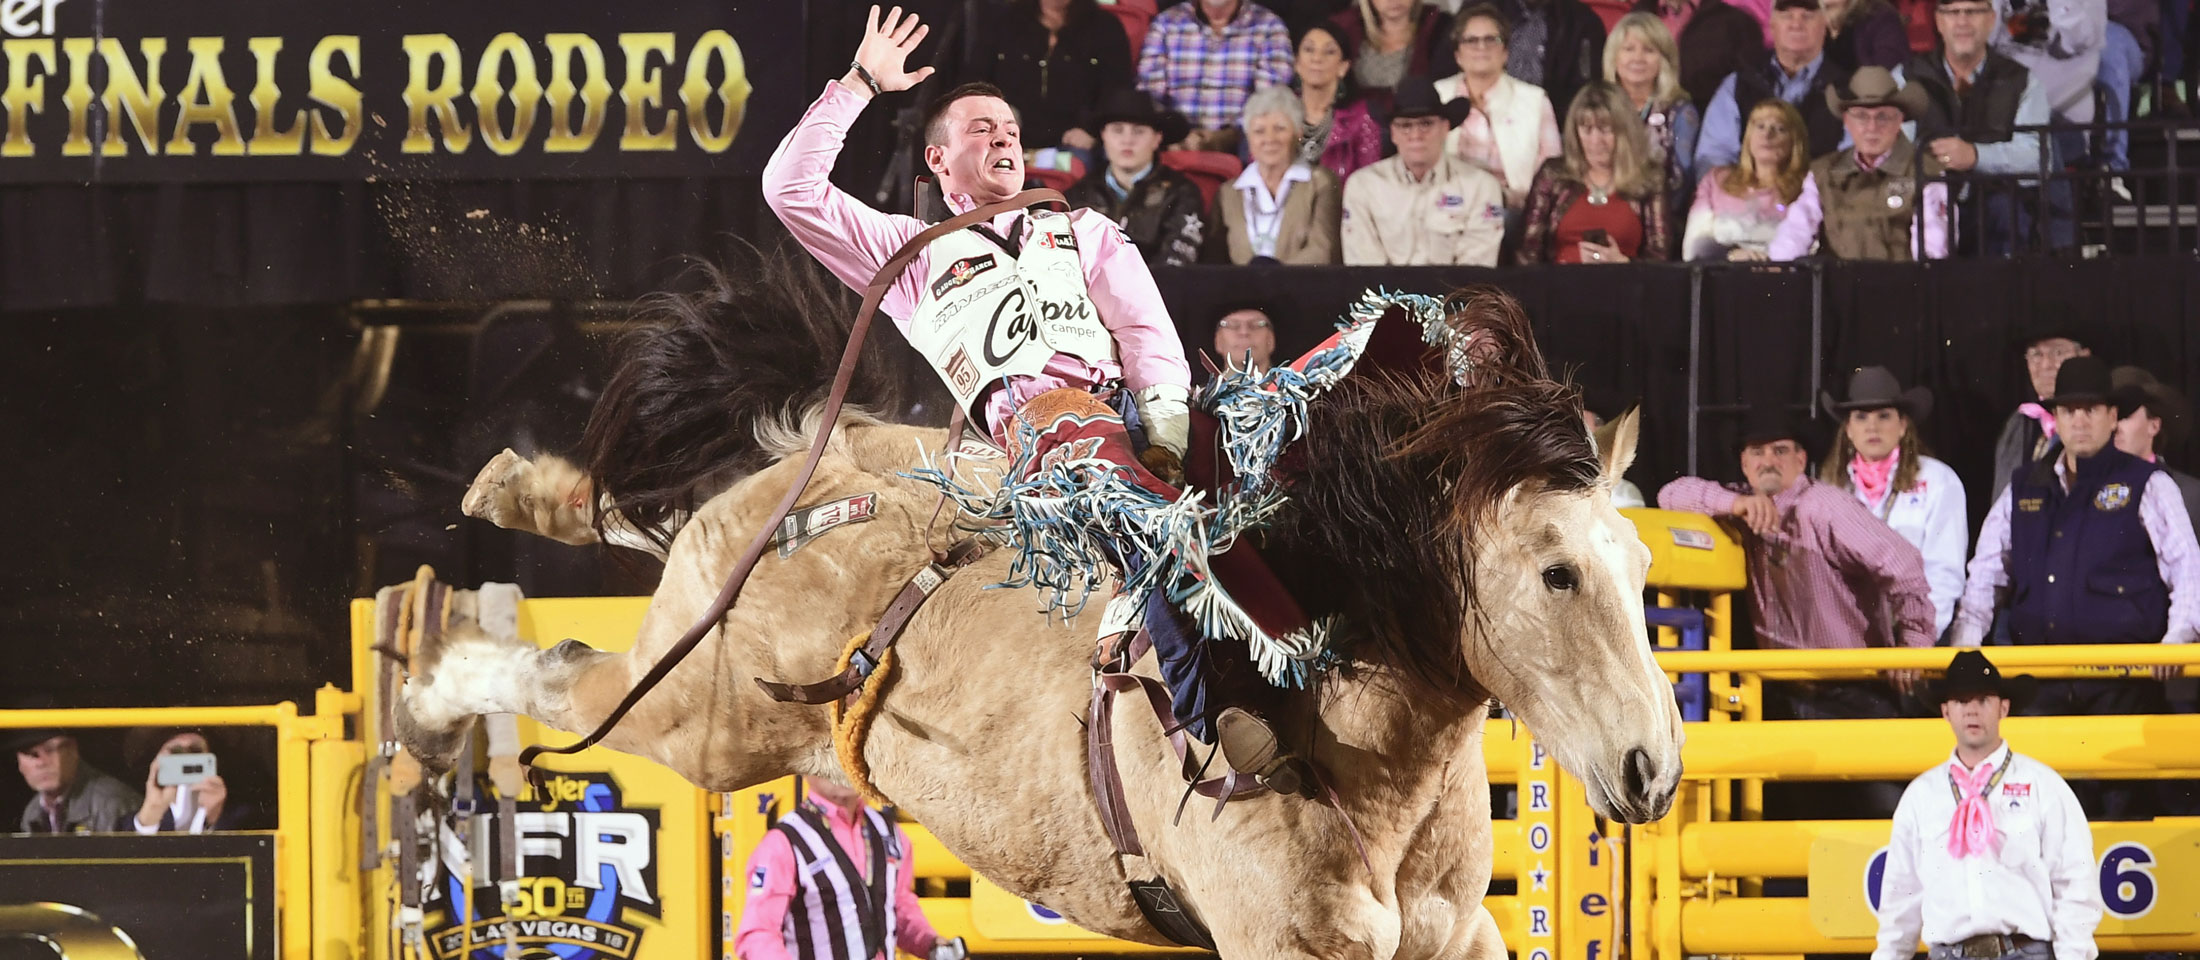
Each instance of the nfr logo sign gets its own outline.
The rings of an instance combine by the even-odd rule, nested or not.
[[[2099,858],[2097,869],[2099,888],[2107,915],[2118,920],[2133,920],[2146,916],[2158,902],[2160,891],[2154,873],[2158,860],[2147,844],[2134,841],[2113,843]],[[1870,857],[1863,875],[1865,900],[1874,916],[1880,914],[1889,850],[1882,846]]]

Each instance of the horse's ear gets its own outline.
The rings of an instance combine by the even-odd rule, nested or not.
[[[1630,409],[1621,416],[1598,427],[1592,437],[1602,465],[1601,478],[1607,484],[1618,482],[1635,459],[1640,427],[1640,406]]]

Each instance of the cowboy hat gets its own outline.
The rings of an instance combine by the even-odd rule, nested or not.
[[[1815,432],[1809,424],[1779,404],[1753,406],[1746,414],[1736,446],[1737,453],[1749,447],[1772,443],[1784,439],[1791,440],[1804,448],[1807,454],[1814,449]]]
[[[2157,444],[2158,449],[2175,450],[2181,443],[2191,415],[2191,409],[2180,392],[2173,387],[2162,383],[2146,370],[2136,366],[2121,366],[2111,370],[2111,399],[2125,417],[2143,406],[2151,416],[2163,421]]]
[[[1148,93],[1132,88],[1119,88],[1104,95],[1085,125],[1085,129],[1097,135],[1111,122],[1126,122],[1147,126],[1160,133],[1163,144],[1177,143],[1185,138],[1190,130],[1190,123],[1181,113],[1161,108]]]
[[[2080,355],[2065,360],[2057,371],[2053,396],[2041,400],[2041,405],[2051,410],[2057,407],[2077,408],[2112,403],[2113,388],[2107,365],[2100,358],[2090,355]]]
[[[1829,109],[1837,117],[1852,107],[1894,106],[1900,108],[1906,118],[1915,119],[1927,111],[1930,104],[1927,94],[1920,86],[1899,84],[1887,68],[1875,66],[1859,67],[1845,84],[1828,84],[1825,93]]]
[[[1437,93],[1431,80],[1427,76],[1408,75],[1394,87],[1391,104],[1383,120],[1386,126],[1391,120],[1431,116],[1443,117],[1453,128],[1463,122],[1471,112],[1472,105],[1468,98],[1461,96],[1447,102]]]
[[[57,728],[33,727],[8,730],[0,734],[0,751],[11,754],[24,752],[55,737],[66,735],[68,732]]]
[[[1932,406],[1932,394],[1928,388],[1917,386],[1904,390],[1893,373],[1882,365],[1860,368],[1850,376],[1846,392],[1847,400],[1838,402],[1830,392],[1821,391],[1821,405],[1839,421],[1850,411],[1890,408],[1899,409],[1913,421],[1928,417]]]
[[[1989,693],[2011,702],[2012,710],[2020,708],[2031,700],[2037,691],[2037,680],[2030,675],[2004,676],[1978,649],[1957,652],[1942,678],[1932,684],[1932,696],[1937,704],[1981,693]]]

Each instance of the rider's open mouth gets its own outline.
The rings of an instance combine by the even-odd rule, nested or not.
[[[1004,170],[1014,170],[1014,159],[1005,157],[995,162],[994,168]]]

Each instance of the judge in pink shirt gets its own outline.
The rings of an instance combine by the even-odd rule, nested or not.
[[[765,200],[803,246],[848,286],[861,290],[898,248],[930,225],[916,218],[874,210],[832,185],[828,179],[850,124],[877,93],[908,89],[932,75],[933,67],[905,70],[906,55],[929,31],[913,14],[885,23],[874,6],[868,31],[847,74],[830,83],[777,150],[762,174]],[[1181,458],[1186,440],[1190,376],[1182,345],[1145,262],[1112,219],[1085,208],[1068,215],[1087,296],[1100,324],[1113,339],[1117,359],[1091,359],[1057,351],[1036,375],[1007,377],[1005,386],[979,398],[985,427],[1004,448],[1011,448],[1011,415],[1033,396],[1065,386],[1106,399],[1117,381],[1134,395],[1149,443]],[[1024,156],[1016,116],[996,88],[968,83],[944,94],[928,109],[923,159],[956,213],[1017,196],[1025,183]],[[894,281],[881,306],[907,336],[919,306],[929,299],[934,260],[928,249]],[[1030,230],[1025,211],[1003,213],[985,225],[1009,258],[1028,241],[1047,244],[1053,238]]]
[[[853,789],[806,776],[801,807],[790,815],[795,829],[776,825],[753,851],[743,875],[748,888],[735,941],[735,956],[743,960],[891,960],[896,950],[932,960],[964,960],[968,952],[960,938],[941,939],[922,912],[913,884],[913,845],[890,816],[868,809]],[[873,865],[883,867],[891,860],[892,890],[879,890],[892,906],[869,900]],[[869,841],[878,835],[880,823],[891,829],[891,852],[872,850]],[[798,841],[813,856],[815,843],[826,843],[829,856],[815,862],[795,852]],[[822,838],[813,827],[821,823],[829,827],[829,839]]]

